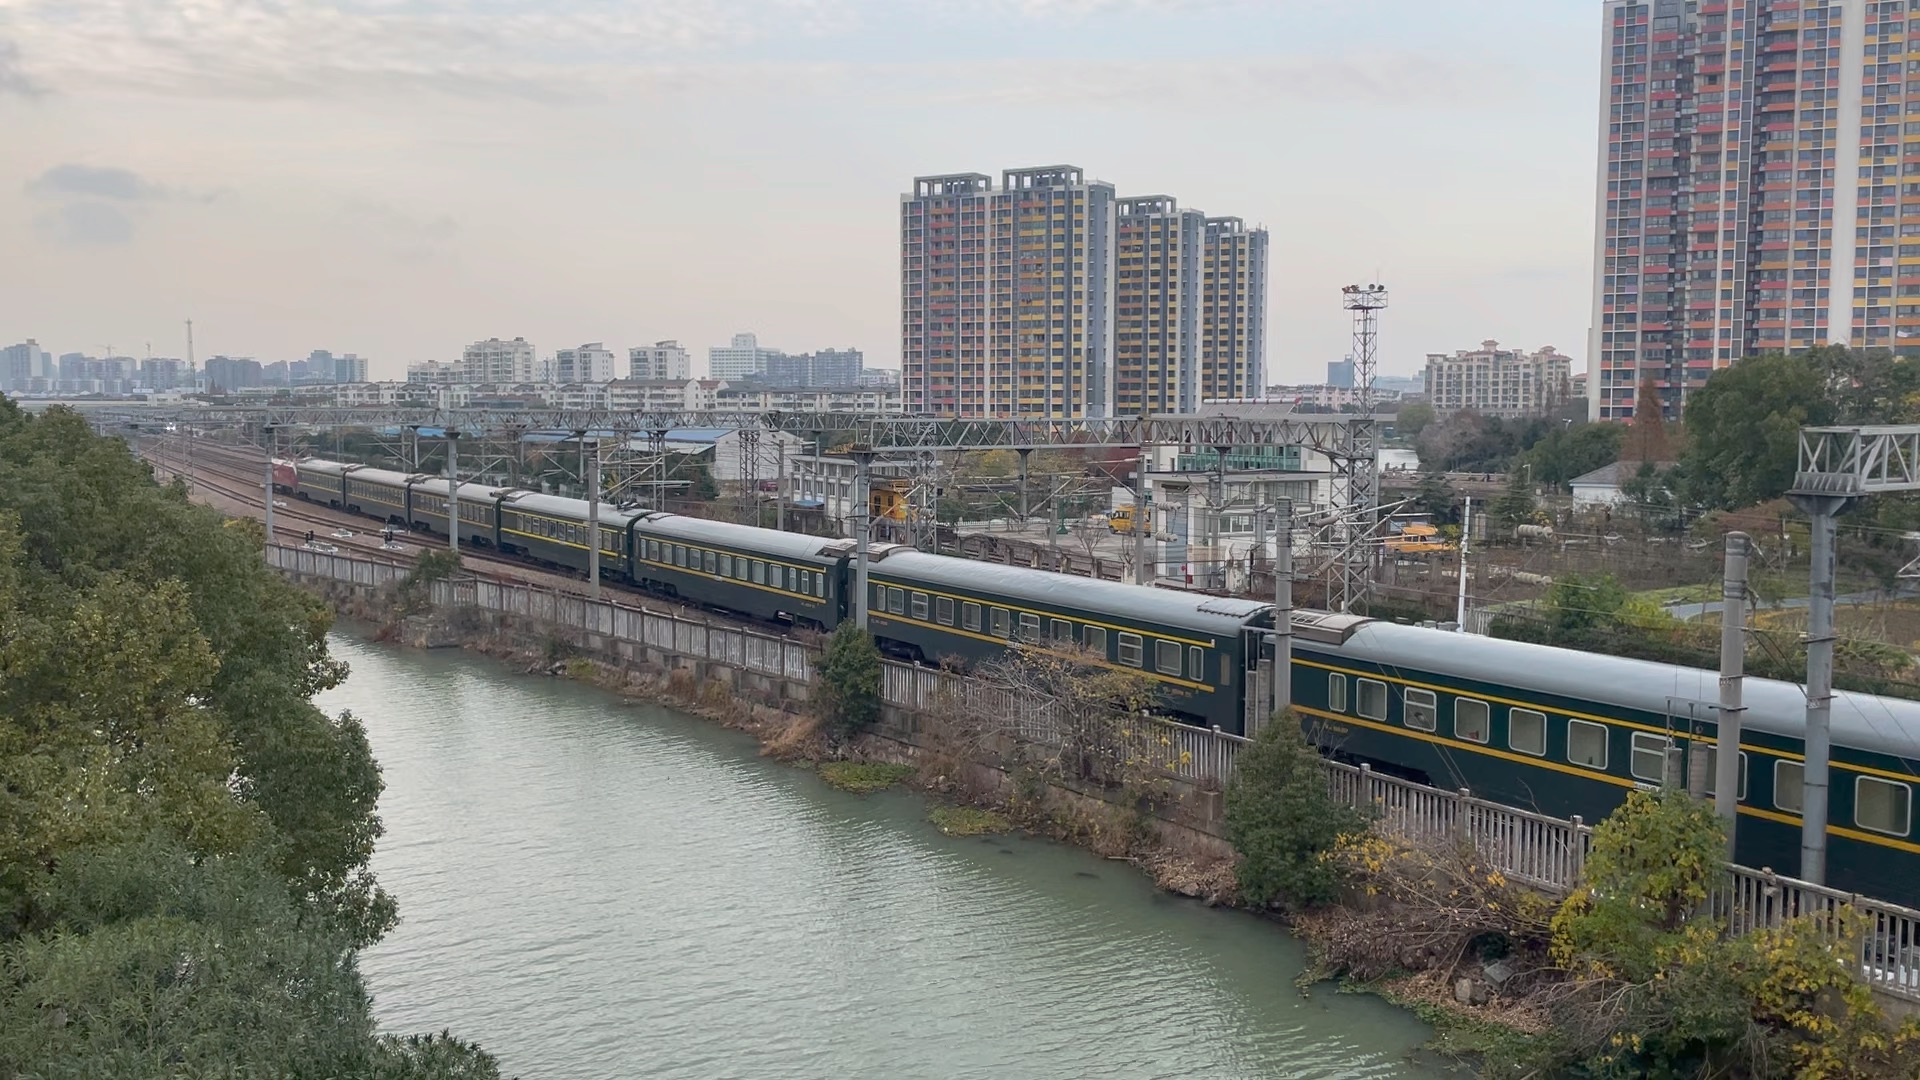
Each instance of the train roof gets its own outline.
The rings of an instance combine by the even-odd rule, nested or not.
[[[464,481],[459,485],[459,495],[462,502],[492,502],[513,493],[515,489]],[[400,476],[403,483],[411,479],[414,490],[445,496],[449,490],[449,480],[444,477],[424,476],[388,473]],[[352,476],[359,477],[364,473],[356,471]]]
[[[1140,620],[1223,636],[1235,635],[1271,611],[1271,605],[1246,599],[1219,597],[1108,581],[1028,568],[923,553],[909,549],[889,550],[874,566],[880,572],[903,579],[959,588],[986,590],[1075,609],[1091,609]]]
[[[788,557],[832,560],[852,554],[855,545],[853,540],[808,535],[672,514],[644,516],[636,528],[637,533],[655,537],[718,544]]]
[[[411,476],[405,473],[367,466],[357,466],[350,469],[352,479],[369,481],[390,486],[404,488]]]
[[[509,507],[584,522],[588,521],[589,505],[587,500],[516,489],[503,491],[504,500]],[[602,500],[597,513],[602,524],[624,524],[635,517],[641,516],[643,512],[621,510],[613,503]]]
[[[352,466],[345,463],[323,459],[307,459],[296,462],[297,469],[303,472],[309,472],[319,475],[328,475],[337,476]]]
[[[1710,670],[1590,653],[1550,646],[1370,620],[1355,629],[1340,648],[1344,654],[1392,668],[1399,665],[1487,682],[1516,686],[1568,698],[1600,702],[1656,714],[1669,714],[1673,702],[1718,703],[1718,673]],[[1920,762],[1920,702],[1837,690],[1832,701],[1832,736],[1836,743]],[[1748,676],[1743,685],[1744,726],[1794,739],[1804,736],[1806,697],[1800,685]]]

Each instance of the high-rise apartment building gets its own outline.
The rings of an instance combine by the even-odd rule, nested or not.
[[[901,202],[903,386],[907,411],[960,416],[1012,415],[1069,417],[1109,415],[1113,407],[1112,344],[1114,188],[1070,165],[1004,171],[998,191],[988,175],[976,173],[921,177]]]
[[[902,382],[906,411],[959,416],[1098,416],[1191,410],[1208,397],[1252,397],[1261,391],[1264,350],[1267,233],[1235,218],[1208,218],[1165,195],[1118,198],[1112,185],[1088,180],[1077,166],[1006,170],[997,189],[991,176],[975,173],[920,177],[901,202]]]
[[[534,347],[523,338],[517,337],[509,342],[496,338],[476,342],[463,350],[461,381],[470,384],[513,384],[534,382],[536,367]]]
[[[629,378],[644,380],[686,380],[691,378],[691,358],[689,352],[676,340],[661,340],[650,346],[629,347]]]
[[[1920,75],[1909,75],[1908,51],[1920,42],[1920,25],[1903,0],[1606,0],[1603,19],[1608,61],[1603,78],[1590,359],[1592,413],[1600,419],[1629,419],[1642,381],[1653,379],[1669,414],[1715,369],[1757,352],[1805,349],[1825,342],[1920,351],[1920,123],[1903,114],[1920,106]]]
[[[709,376],[715,379],[737,379],[765,373],[770,358],[781,355],[780,351],[759,346],[754,333],[740,333],[733,335],[730,346],[713,346],[708,348]]]
[[[1426,397],[1438,413],[1470,410],[1488,416],[1515,417],[1546,415],[1566,404],[1573,397],[1570,358],[1547,345],[1532,353],[1499,348],[1497,340],[1485,340],[1479,349],[1428,355],[1424,385]]]
[[[1263,228],[1248,228],[1239,217],[1220,217],[1205,219],[1201,293],[1200,362],[1200,389],[1203,400],[1227,400],[1259,396],[1265,385],[1264,371],[1268,277],[1268,231]]]
[[[1201,291],[1205,217],[1200,211],[1180,208],[1173,197],[1154,195],[1118,199],[1116,205],[1112,368],[1113,414],[1142,415],[1193,411],[1201,393],[1199,360]]]
[[[237,390],[262,386],[262,367],[257,360],[250,358],[231,358],[224,356],[213,356],[204,363],[204,376],[209,390],[216,390],[230,393]]]
[[[1350,389],[1354,387],[1356,375],[1354,362],[1350,357],[1339,361],[1331,361],[1327,363],[1327,373],[1325,385],[1340,389]]]
[[[789,389],[857,386],[864,369],[864,355],[859,349],[827,349],[808,354],[777,355],[770,358],[759,380],[763,385]]]
[[[563,384],[611,382],[615,377],[615,354],[598,341],[574,348],[556,351],[551,377],[551,381]]]
[[[28,391],[36,377],[44,377],[44,354],[35,339],[28,339],[23,343],[0,348],[0,390]]]
[[[191,377],[184,360],[176,358],[157,358],[149,357],[141,361],[139,368],[139,382],[141,387],[153,390],[165,390],[185,387],[191,385]]]

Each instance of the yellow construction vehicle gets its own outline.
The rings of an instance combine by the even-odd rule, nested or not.
[[[1107,515],[1107,524],[1111,534],[1132,534],[1135,530],[1134,508],[1131,504],[1111,509]],[[1140,528],[1150,533],[1152,526],[1152,515],[1149,508],[1142,516]]]

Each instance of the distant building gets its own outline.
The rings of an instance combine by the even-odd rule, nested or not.
[[[48,365],[45,353],[34,339],[28,339],[23,343],[0,349],[0,390],[26,391],[30,389],[35,378],[45,378]]]
[[[1205,215],[1197,209],[1181,208],[1172,196],[1152,195],[1116,199],[1113,331],[1109,407],[1098,414],[1135,416],[1194,411],[1200,398],[1199,329]]]
[[[363,383],[368,381],[368,360],[355,354],[349,353],[334,358],[333,382],[342,384],[355,383]]]
[[[1356,387],[1340,387],[1324,384],[1277,385],[1268,389],[1264,401],[1289,404],[1298,408],[1325,411],[1357,411],[1361,405],[1361,390]],[[1397,401],[1400,395],[1396,392],[1380,389],[1376,381],[1374,400],[1377,404]]]
[[[1326,386],[1344,389],[1352,389],[1355,384],[1355,363],[1350,357],[1339,361],[1327,362]]]
[[[642,380],[614,380],[608,387],[609,400],[608,408],[621,411],[683,411],[715,409],[717,393],[726,389],[728,384],[724,380],[704,379],[680,379]]]
[[[660,340],[649,346],[632,347],[628,350],[629,364],[627,378],[641,380],[689,379],[692,375],[690,353],[676,340]]]
[[[858,381],[858,385],[871,388],[884,387],[890,387],[899,388],[902,383],[900,370],[876,368],[874,369],[862,369]]]
[[[1485,340],[1479,349],[1459,351],[1453,354],[1428,354],[1424,388],[1428,400],[1439,414],[1467,410],[1491,416],[1514,417],[1549,414],[1572,399],[1571,360],[1548,345],[1530,354],[1498,347],[1498,341]]]
[[[610,383],[615,377],[615,354],[598,341],[570,349],[556,351],[551,381],[562,384]]]
[[[850,348],[843,350],[820,350],[813,353],[792,355],[778,354],[769,357],[760,381],[769,387],[792,388],[853,387],[859,385],[864,361],[863,352]]]
[[[735,379],[765,373],[772,358],[781,355],[779,351],[759,346],[754,333],[739,333],[732,336],[731,345],[709,347],[708,352],[709,377],[717,379]]]
[[[406,382],[413,384],[442,385],[451,385],[461,381],[464,365],[429,361],[408,365]]]
[[[901,392],[897,383],[877,386],[803,387],[779,387],[765,386],[749,381],[727,385],[715,394],[715,407],[742,411],[810,413],[846,412],[867,415],[897,413],[901,411]]]
[[[204,379],[210,392],[216,390],[230,392],[263,386],[262,367],[258,361],[250,358],[231,358],[224,356],[215,356],[208,359],[203,366]]]
[[[507,384],[530,383],[534,381],[536,366],[534,347],[521,336],[510,341],[494,338],[476,342],[465,349],[461,361],[462,373],[460,381],[473,384]]]
[[[152,390],[166,390],[191,387],[191,375],[184,360],[173,358],[146,358],[141,362],[139,370],[139,382],[141,387]]]

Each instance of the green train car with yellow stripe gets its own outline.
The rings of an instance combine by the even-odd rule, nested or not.
[[[1684,783],[1694,755],[1704,756],[1709,789],[1713,786],[1718,690],[1717,672],[1336,615],[1298,614],[1294,642],[1292,699],[1310,733],[1340,756],[1385,767],[1412,779],[1560,817],[1604,818],[1634,788]],[[1911,906],[1920,906],[1920,842],[1913,815],[1914,785],[1920,782],[1920,702],[1841,692],[1833,697],[1829,822],[1828,885]],[[1737,862],[1793,875],[1799,869],[1805,694],[1794,684],[1750,677],[1744,681]]]

